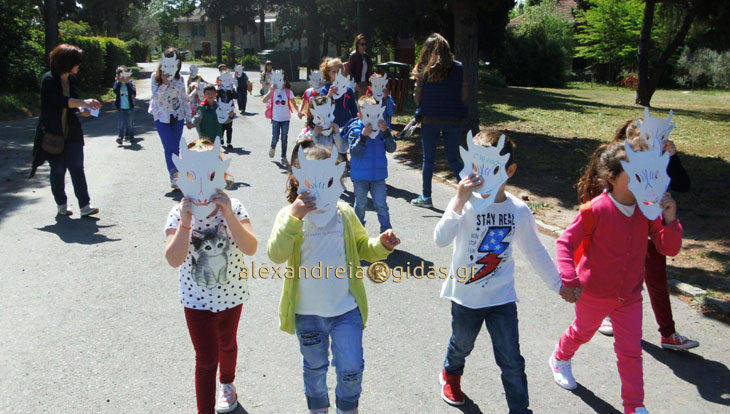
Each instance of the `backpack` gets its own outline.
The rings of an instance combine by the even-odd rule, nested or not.
[[[348,139],[348,136],[357,122],[360,118],[358,117],[354,117],[345,123],[345,125],[340,127],[340,136],[344,139]]]
[[[574,265],[577,267],[582,257],[589,252],[592,234],[595,228],[595,220],[592,207],[590,199],[588,202],[581,204],[579,208],[584,231],[584,238],[574,252]]]

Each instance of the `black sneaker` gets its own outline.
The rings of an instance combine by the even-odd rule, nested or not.
[[[118,137],[116,140],[116,142],[118,145],[122,145],[123,143],[123,139],[122,137]]]
[[[233,148],[232,144],[230,143],[227,144],[227,149],[230,150],[234,149]]]

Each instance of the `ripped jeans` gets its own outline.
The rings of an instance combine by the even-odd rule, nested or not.
[[[299,340],[302,357],[304,386],[308,409],[318,409],[330,407],[326,379],[329,363],[329,350],[331,337],[332,363],[336,368],[337,382],[335,391],[337,408],[343,411],[349,411],[357,408],[362,388],[361,384],[364,365],[362,342],[362,334],[363,330],[360,310],[357,308],[336,317],[323,317],[315,315],[296,315],[295,320],[296,334]]]

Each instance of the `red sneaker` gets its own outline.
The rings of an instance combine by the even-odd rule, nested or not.
[[[686,350],[700,346],[698,342],[687,338],[675,332],[675,333],[668,337],[661,337],[661,347],[665,349],[678,350]]]
[[[442,386],[441,393],[442,399],[449,404],[459,406],[465,404],[465,396],[461,389],[460,383],[461,377],[460,375],[452,375],[446,374],[445,370],[442,370],[439,377],[439,381]]]

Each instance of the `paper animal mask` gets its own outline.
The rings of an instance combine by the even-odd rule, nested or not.
[[[207,217],[216,207],[215,203],[211,202],[212,197],[218,189],[223,189],[226,185],[224,175],[229,166],[231,159],[223,161],[219,158],[221,146],[220,138],[216,137],[213,150],[204,151],[195,151],[188,149],[185,139],[180,139],[180,156],[173,154],[172,160],[179,172],[179,176],[176,182],[185,197],[192,199],[193,205],[192,210],[193,216],[199,219]]]
[[[271,71],[271,82],[274,87],[274,89],[282,89],[284,84],[284,75],[282,71],[281,70]]]
[[[378,103],[382,102],[384,95],[383,90],[387,88],[388,81],[387,76],[388,75],[380,76],[373,75],[370,79],[371,85],[371,89],[372,95]]]
[[[656,118],[652,117],[649,112],[649,108],[645,107],[643,119],[637,121],[640,131],[640,136],[649,146],[651,148],[654,142],[653,137],[657,138],[661,149],[661,146],[668,138],[675,125],[672,121],[673,113],[671,109],[667,118],[665,119]]]
[[[305,217],[310,219],[315,226],[321,227],[329,223],[337,211],[337,201],[344,190],[340,180],[344,171],[345,163],[335,164],[339,153],[333,148],[331,156],[324,160],[307,160],[301,146],[298,150],[298,158],[301,168],[292,167],[292,171],[299,184],[298,189],[299,194],[309,191],[311,196],[316,197],[315,203],[317,209],[308,213]]]
[[[231,89],[234,83],[234,78],[232,73],[228,71],[225,72],[219,75],[220,83],[221,81],[221,86],[225,89]]]
[[[322,135],[328,136],[332,133],[331,125],[334,120],[334,112],[335,106],[333,101],[327,98],[327,102],[321,105],[317,105],[313,97],[310,101],[310,111],[313,117],[314,124],[323,128]]]
[[[179,63],[180,63],[179,59],[175,56],[170,57],[162,56],[160,63],[161,72],[166,75],[173,76],[177,73],[179,67]]]
[[[239,64],[238,64],[234,66],[234,71],[237,76],[239,76],[242,74],[243,70],[243,66]]]
[[[481,176],[483,180],[483,184],[474,191],[474,195],[478,197],[486,196],[486,199],[484,208],[491,206],[494,201],[497,192],[501,186],[508,178],[506,167],[510,154],[500,155],[505,143],[505,135],[501,136],[496,147],[490,146],[486,147],[474,143],[471,131],[469,131],[466,138],[467,145],[467,149],[460,147],[461,156],[464,163],[464,167],[460,174],[461,178],[465,178],[472,174],[477,174]]]
[[[347,91],[350,86],[350,81],[349,77],[344,76],[341,68],[337,74],[335,79],[331,85],[337,87],[337,93],[332,96],[336,100],[341,98]]]
[[[196,65],[192,65],[189,67],[189,71],[190,77],[194,78],[198,75],[199,67]]]
[[[226,103],[218,99],[217,102],[216,114],[218,122],[222,124],[229,120],[229,112],[232,112],[234,110],[233,105],[233,100]]]
[[[381,104],[377,104],[372,105],[368,104],[364,104],[360,110],[362,115],[362,120],[363,126],[371,125],[373,130],[369,138],[376,138],[379,132],[380,132],[378,124],[380,120],[383,120],[383,115],[384,109]]]
[[[625,142],[625,149],[628,161],[620,161],[629,178],[628,187],[636,199],[637,205],[644,216],[650,220],[656,219],[662,212],[660,202],[670,183],[670,179],[666,171],[670,158],[670,153],[662,151],[659,137],[652,137],[653,144],[649,150],[635,152],[629,142]]]
[[[312,70],[310,73],[310,82],[312,87],[315,91],[319,91],[323,85],[323,78],[321,72],[317,70]]]
[[[198,99],[202,102],[205,98],[204,94],[204,90],[208,83],[200,81],[202,82],[196,82],[197,88],[197,93]]]
[[[120,73],[120,77],[124,79],[130,79],[132,75],[132,71],[123,71]]]

